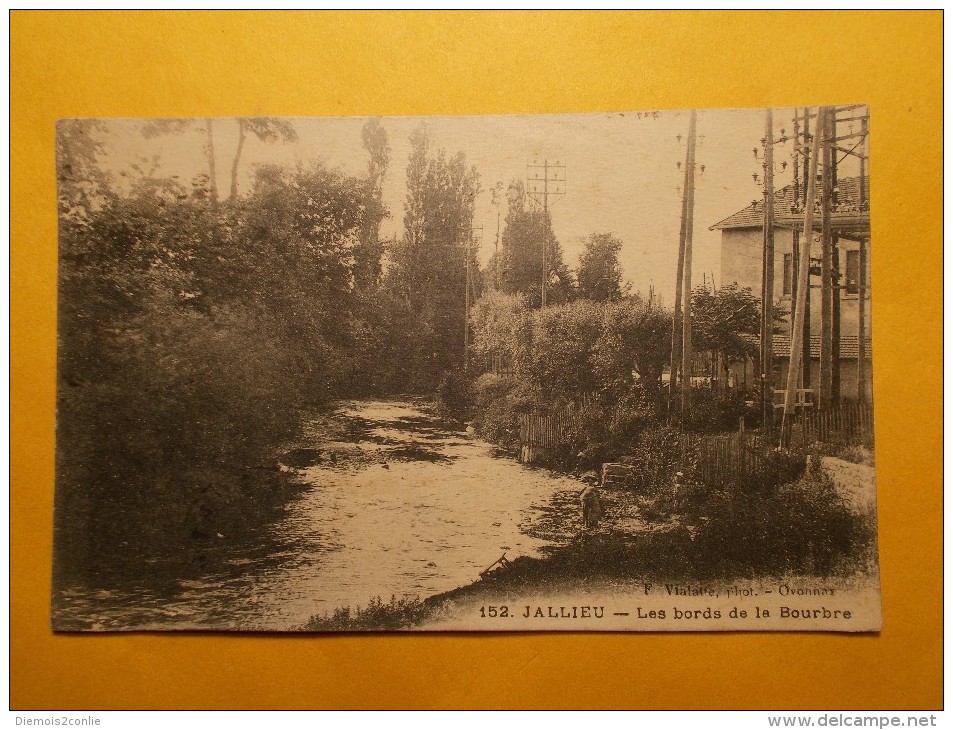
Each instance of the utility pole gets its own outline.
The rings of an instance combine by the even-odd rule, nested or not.
[[[689,171],[693,166],[689,148],[686,143],[685,179],[682,194],[682,202],[680,220],[679,243],[676,279],[675,303],[673,315],[670,362],[669,398],[669,419],[671,423],[671,413],[677,391],[676,386],[682,347],[682,319],[681,308],[684,270],[685,266],[685,250],[689,177]]]
[[[830,245],[832,270],[831,295],[831,399],[831,406],[839,404],[841,399],[841,364],[840,360],[841,338],[841,302],[843,279],[841,275],[841,266],[838,234],[833,230],[830,230]],[[828,219],[838,203],[837,116],[837,107],[830,107],[828,114],[828,137],[830,150],[829,155],[831,168],[830,177],[830,194],[827,201]]]
[[[469,227],[467,230],[467,237],[464,245],[465,267],[465,298],[464,327],[463,325],[464,335],[463,341],[464,347],[464,362],[468,361],[469,349],[469,313],[471,305],[471,261],[474,236],[473,235],[475,231],[483,231],[482,227]]]
[[[472,231],[470,231],[465,251],[465,291],[464,334],[464,361],[468,360],[469,340],[469,322],[470,300],[470,258],[472,242]]]
[[[691,404],[691,382],[693,351],[692,346],[691,280],[694,192],[694,182],[696,127],[697,116],[696,110],[691,109],[687,147],[685,206],[685,231],[683,289],[684,311],[682,319],[682,345],[683,349],[682,372],[681,414],[683,425],[689,419]]]
[[[866,326],[867,268],[866,242],[864,238],[860,237],[858,249],[858,268],[857,279],[858,301],[858,322],[857,331],[858,343],[857,366],[857,400],[862,403],[867,401],[866,378]],[[866,207],[866,193],[865,186],[866,162],[865,149],[863,149],[860,159],[860,208],[862,212]],[[866,148],[867,130],[867,121],[865,116],[861,121],[861,144]]]
[[[808,266],[807,273],[807,297],[804,301],[804,335],[801,347],[801,383],[800,388],[811,388],[811,270]],[[808,107],[804,107],[804,141],[805,149],[809,149],[811,137],[811,111]],[[814,247],[814,234],[812,230],[811,234],[801,240],[801,245],[806,247],[808,251],[808,261],[810,261],[810,254]],[[804,159],[804,172],[805,176],[804,193],[805,206],[807,202],[807,176],[810,159],[805,151]],[[814,123],[814,130],[817,135],[821,134],[820,122],[815,118]],[[817,185],[817,167],[814,171],[814,181]],[[817,163],[820,164],[820,156]]]
[[[803,332],[801,349],[802,353],[802,373],[799,388],[810,388],[812,380],[811,371],[812,366],[811,357],[811,320],[810,267],[807,274],[808,289],[804,304]],[[810,123],[811,113],[809,107],[804,107],[804,149],[803,168],[804,182],[802,195],[804,204],[806,208],[810,156],[810,141],[812,137],[810,131]],[[813,239],[813,233],[803,238],[795,231],[793,265],[796,279],[799,279],[799,269],[801,258],[800,249],[804,246],[808,251],[807,257],[809,262]],[[796,284],[792,293],[792,300],[797,298]],[[815,133],[820,130],[815,120]],[[792,321],[796,315],[792,310]],[[815,185],[817,173],[815,169]]]
[[[547,291],[551,272],[549,260],[548,232],[551,228],[548,210],[549,196],[565,195],[566,171],[565,165],[556,161],[551,163],[545,158],[542,165],[535,163],[527,166],[527,174],[528,194],[538,203],[541,196],[543,207],[542,270],[541,293],[541,308],[547,308]]]
[[[549,221],[548,206],[548,184],[549,180],[548,171],[548,160],[544,160],[544,191],[543,195],[544,213],[544,227],[542,245],[543,260],[541,290],[541,308],[545,309],[547,305],[547,294],[549,277],[548,246],[548,238],[546,229],[546,225]]]
[[[825,411],[831,407],[833,366],[832,349],[832,337],[833,303],[835,295],[833,268],[833,253],[831,223],[831,203],[833,183],[832,176],[832,162],[834,154],[830,115],[825,113],[823,118],[819,116],[816,125],[816,134],[822,137],[823,162],[822,179],[821,212],[821,329],[820,356],[819,395],[818,408]]]
[[[803,206],[806,195],[808,166],[808,137],[807,132],[808,122],[807,109],[805,108],[803,147],[801,133],[801,110],[798,106],[794,108],[793,131],[793,207]],[[800,231],[795,229],[792,233],[790,285],[791,309],[789,313],[791,320],[791,336],[790,340],[793,344],[793,321],[795,316],[796,298],[796,284],[800,245]],[[773,392],[771,394],[772,403],[771,426],[773,431],[774,421]],[[804,163],[803,186],[801,172],[802,158]]]
[[[500,221],[501,217],[500,210],[501,202],[500,197],[502,194],[502,182],[498,181],[491,190],[491,203],[497,210],[497,223],[494,254],[494,289],[498,291],[500,288],[500,257],[499,253],[500,235]]]
[[[774,255],[774,202],[773,115],[772,110],[768,107],[765,120],[764,191],[763,252],[762,318],[761,345],[762,393],[763,422],[765,431],[769,433],[773,423],[773,350]]]
[[[826,112],[824,106],[818,109],[818,118],[809,161],[809,170],[805,180],[806,190],[805,215],[798,275],[797,299],[792,330],[791,350],[785,396],[781,435],[781,446],[787,445],[794,414],[796,393],[799,388],[803,359],[805,304],[809,291],[810,246],[808,244],[813,234],[814,208],[816,193],[816,180],[821,138],[820,131],[824,128],[820,123]]]
[[[495,243],[494,256],[495,265],[494,278],[495,289],[499,291],[500,285],[500,258],[499,254],[500,232],[500,211],[498,207],[497,212],[497,226]]]

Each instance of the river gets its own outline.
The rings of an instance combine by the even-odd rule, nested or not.
[[[375,597],[425,597],[476,581],[481,571],[502,556],[538,555],[543,548],[565,542],[579,527],[573,506],[583,483],[521,464],[473,436],[444,425],[421,400],[395,401],[350,401],[306,424],[304,444],[287,455],[288,476],[301,488],[259,544],[229,546],[223,536],[224,559],[215,571],[196,579],[176,580],[157,588],[143,565],[142,580],[130,580],[120,589],[91,590],[67,585],[56,597],[58,623],[78,629],[109,630],[166,629],[284,631],[300,629],[312,615],[331,614],[336,608],[362,606]]]

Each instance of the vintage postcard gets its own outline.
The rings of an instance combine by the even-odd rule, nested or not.
[[[881,623],[873,428],[869,112],[862,103],[825,107],[652,111],[568,115],[359,118],[67,119],[58,124],[59,301],[53,628],[60,631],[879,631]]]

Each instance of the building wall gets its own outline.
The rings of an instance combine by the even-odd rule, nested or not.
[[[721,283],[725,285],[733,283],[750,288],[757,298],[761,298],[762,266],[762,232],[760,228],[722,230]],[[791,259],[794,233],[789,229],[777,228],[775,233],[774,290],[776,306],[790,313],[791,307],[791,296],[785,293],[785,254]],[[841,335],[857,336],[858,330],[859,296],[843,289],[839,291],[841,304]],[[821,297],[819,276],[811,276],[811,331],[819,335],[821,326]],[[846,271],[848,252],[858,250],[858,243],[842,238],[838,243],[842,280]],[[871,337],[872,325],[870,309],[869,272],[870,247],[868,246],[866,329],[867,337]],[[812,256],[820,258],[820,244],[815,241],[812,247]],[[788,313],[781,331],[790,334],[790,317]]]
[[[721,285],[735,284],[750,288],[757,298],[761,298],[762,260],[762,231],[759,227],[722,230]],[[791,295],[785,293],[785,255],[792,255],[793,230],[777,228],[775,234],[774,290],[776,307],[787,312],[778,332],[791,335]],[[839,292],[841,309],[841,335],[856,337],[858,333],[859,295],[842,288]],[[846,398],[857,398],[857,360],[841,359],[841,395]],[[811,279],[811,333],[817,336],[821,331],[821,297],[819,276],[813,275]],[[730,372],[737,388],[746,381],[753,386],[761,380],[752,363],[734,365]],[[841,239],[838,245],[843,284],[849,252],[858,250],[858,242]],[[872,338],[872,325],[870,301],[870,248],[868,244],[868,256],[865,324],[867,337]],[[784,384],[787,376],[787,359],[778,359],[774,365],[774,384]],[[819,383],[819,360],[811,359],[811,386],[816,389]],[[865,390],[867,399],[872,397],[872,368],[868,359]],[[812,257],[820,258],[820,242],[813,241]]]
[[[752,360],[745,363],[733,363],[729,370],[729,385],[734,388],[752,390],[756,389],[760,381],[760,377]],[[841,397],[845,399],[857,399],[859,395],[857,389],[857,361],[852,359],[841,359]],[[773,380],[777,391],[785,388],[788,371],[788,358],[777,358],[774,363],[774,375]],[[811,386],[816,392],[819,388],[820,361],[816,358],[811,359]],[[873,398],[870,360],[868,359],[863,398],[869,401]]]
[[[736,283],[742,288],[748,287],[760,300],[762,276],[762,232],[760,228],[747,228],[743,229],[722,230],[721,264],[721,285]]]

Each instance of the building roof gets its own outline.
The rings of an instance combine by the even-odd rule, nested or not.
[[[858,354],[858,337],[854,335],[842,335],[840,339],[840,359],[856,360]],[[773,344],[774,356],[782,358],[789,358],[791,350],[791,337],[786,334],[775,334],[773,338]],[[811,335],[811,357],[820,359],[821,337]],[[871,338],[866,338],[865,354],[867,359],[871,359]]]
[[[854,335],[842,335],[840,339],[840,359],[856,360],[858,353],[858,337]],[[773,334],[773,353],[776,358],[790,358],[791,340],[789,334]],[[811,335],[811,359],[820,359],[820,351],[821,337],[817,335]],[[760,345],[760,339],[757,335],[749,334],[741,334],[742,338],[755,345]],[[866,358],[870,360],[872,351],[871,338],[867,336],[865,350]]]
[[[853,229],[862,228],[869,229],[869,175],[865,180],[865,203],[861,205],[860,177],[845,178],[838,181],[837,192],[837,203],[832,209],[832,224],[836,227]],[[775,191],[774,216],[776,225],[787,227],[803,224],[803,212],[800,201],[795,201],[793,184]],[[754,201],[747,207],[710,226],[709,230],[747,228],[762,228],[764,218],[764,198]],[[815,202],[815,228],[820,226],[820,195]]]

